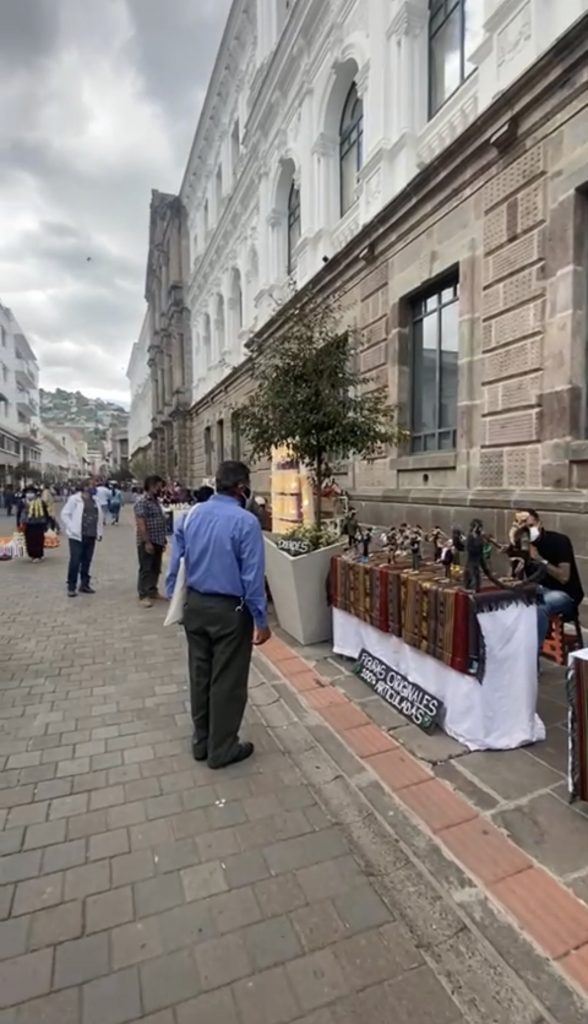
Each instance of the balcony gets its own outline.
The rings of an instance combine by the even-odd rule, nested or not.
[[[20,393],[16,403],[18,415],[27,421],[36,414],[36,409],[32,400],[22,393]]]
[[[36,385],[34,378],[28,368],[19,366],[15,371],[15,379],[18,386],[25,390],[31,389],[35,389]]]

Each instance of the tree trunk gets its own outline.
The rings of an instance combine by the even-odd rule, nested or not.
[[[316,476],[316,486],[317,490],[315,506],[315,522],[318,529],[320,529],[322,525],[322,454],[319,450],[317,453],[315,478]]]

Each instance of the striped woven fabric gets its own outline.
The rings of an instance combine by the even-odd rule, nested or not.
[[[417,572],[404,565],[389,564],[374,557],[366,564],[341,556],[332,559],[330,582],[331,604],[384,631],[400,637],[407,643],[462,673],[483,678],[485,661],[483,640],[477,617],[478,613],[521,601],[528,603],[537,601],[535,588],[500,590],[488,583],[476,594],[462,589],[460,576],[446,578],[438,564],[425,564]]]
[[[568,725],[568,788],[571,801],[579,800],[588,801],[588,661],[571,654],[567,675]]]

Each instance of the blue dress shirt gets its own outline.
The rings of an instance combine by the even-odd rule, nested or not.
[[[205,594],[235,596],[243,599],[258,628],[267,627],[267,604],[265,586],[265,563],[262,531],[258,520],[253,514],[243,509],[237,499],[230,496],[215,494],[181,521],[176,528],[168,573],[166,579],[166,594],[168,598],[172,596],[181,558],[185,560],[187,588]]]

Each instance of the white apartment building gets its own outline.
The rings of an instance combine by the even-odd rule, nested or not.
[[[148,364],[150,339],[149,312],[146,312],[138,339],[133,346],[126,374],[129,384],[131,396],[128,430],[128,455],[130,460],[137,455],[147,455],[151,444],[150,434],[152,426],[153,402],[151,384],[151,372]]]
[[[56,425],[50,426],[41,422],[40,432],[41,448],[41,467],[44,475],[59,480],[76,480],[84,474],[85,469],[83,457],[79,450],[79,443],[66,428]]]
[[[41,454],[39,431],[39,369],[35,355],[12,311],[0,304],[0,481],[15,483],[14,468],[19,465],[27,465],[40,470]]]
[[[269,319],[291,287],[306,283],[409,185],[424,168],[479,118],[480,114],[550,47],[571,24],[588,10],[587,0],[365,0],[237,0],[233,2],[180,190],[189,226],[191,272],[188,291],[193,341],[193,400],[197,402],[245,358],[247,339]]]

